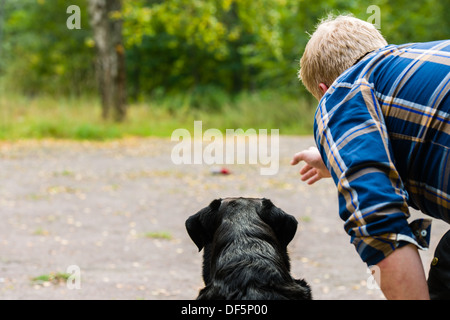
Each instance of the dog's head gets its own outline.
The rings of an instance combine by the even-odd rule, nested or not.
[[[223,220],[234,220],[240,223],[251,223],[252,217],[256,215],[266,224],[271,228],[281,247],[286,247],[293,238],[297,229],[297,220],[293,217],[274,205],[269,199],[241,198],[227,198],[213,200],[209,205],[187,219],[186,224],[186,228],[189,235],[200,251],[208,244],[212,242],[217,229],[221,224]]]

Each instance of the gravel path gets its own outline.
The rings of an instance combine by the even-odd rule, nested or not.
[[[276,205],[297,218],[300,226],[295,237],[289,246],[293,276],[307,280],[312,285],[314,299],[384,299],[380,291],[372,287],[366,268],[361,262],[343,229],[342,222],[337,214],[337,198],[334,184],[330,179],[308,186],[299,180],[298,168],[289,166],[291,155],[314,144],[311,137],[280,137],[280,169],[276,176],[260,176],[258,165],[230,165],[231,175],[211,175],[209,165],[174,165],[170,156],[175,143],[167,139],[128,139],[105,143],[44,141],[0,143],[0,213],[2,220],[0,227],[0,299],[194,299],[202,286],[201,271],[201,256],[185,231],[184,224],[186,218],[219,197],[236,196],[267,197]],[[35,277],[66,272],[79,269],[81,276],[78,289],[67,286],[66,281],[32,281]],[[439,221],[433,221],[432,250],[421,253],[427,271],[436,243],[449,226]]]

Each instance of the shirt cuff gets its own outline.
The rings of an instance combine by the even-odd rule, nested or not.
[[[397,235],[397,241],[402,241],[414,244],[421,250],[426,250],[429,248],[431,229],[432,219],[417,219],[410,223],[409,226],[412,232],[412,238],[410,235],[400,234]]]
[[[393,234],[387,234],[379,236],[368,237],[371,239],[362,239],[354,238],[353,243],[355,244],[356,248],[362,259],[369,267],[377,264],[397,249],[402,247],[410,243],[413,244],[422,250],[427,250],[429,246],[431,230],[431,219],[418,219],[410,223],[401,233]]]

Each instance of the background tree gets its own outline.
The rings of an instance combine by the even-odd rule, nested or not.
[[[88,4],[90,15],[90,19],[93,31],[93,35],[97,52],[97,59],[96,64],[98,84],[101,96],[102,106],[102,115],[104,119],[110,117],[112,109],[114,119],[118,121],[124,120],[126,113],[126,85],[125,52],[123,44],[121,11],[122,5],[120,0],[89,0]]]
[[[114,63],[126,72],[115,78],[118,89],[108,90],[118,96],[105,101],[125,101],[125,78],[128,100],[150,101],[155,102],[169,98],[172,112],[184,107],[220,110],[222,105],[233,105],[240,95],[271,91],[288,95],[294,99],[306,99],[310,96],[297,79],[298,63],[309,37],[319,19],[330,13],[350,13],[366,21],[370,15],[366,11],[369,4],[364,0],[319,0],[315,1],[275,0],[122,0],[122,8],[119,0],[71,0],[0,0],[5,2],[4,31],[2,45],[3,82],[10,92],[22,92],[28,96],[43,95],[78,96],[95,94],[98,87],[93,66],[102,67],[100,60],[105,63],[120,62],[124,56],[127,63]],[[450,21],[447,17],[449,8],[448,0],[400,0],[396,1],[373,0],[370,4],[379,6],[381,14],[381,32],[391,44],[447,39],[450,35]],[[81,9],[82,30],[68,30],[66,26],[68,4],[78,5]],[[99,15],[96,30],[88,23],[88,11],[101,2],[104,10],[110,10],[108,14]],[[104,110],[104,116],[113,116],[115,107],[109,102]],[[96,59],[98,50],[103,45],[104,55],[111,54],[108,59]],[[108,37],[106,31],[98,35],[101,20],[104,28],[112,32]],[[115,117],[123,118],[126,109],[121,108]],[[109,40],[104,45],[102,39]]]

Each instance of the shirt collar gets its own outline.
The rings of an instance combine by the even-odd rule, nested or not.
[[[357,64],[359,62],[366,56],[370,53],[374,51],[374,50],[370,51],[367,52],[359,58],[357,59],[353,65],[353,66]]]

